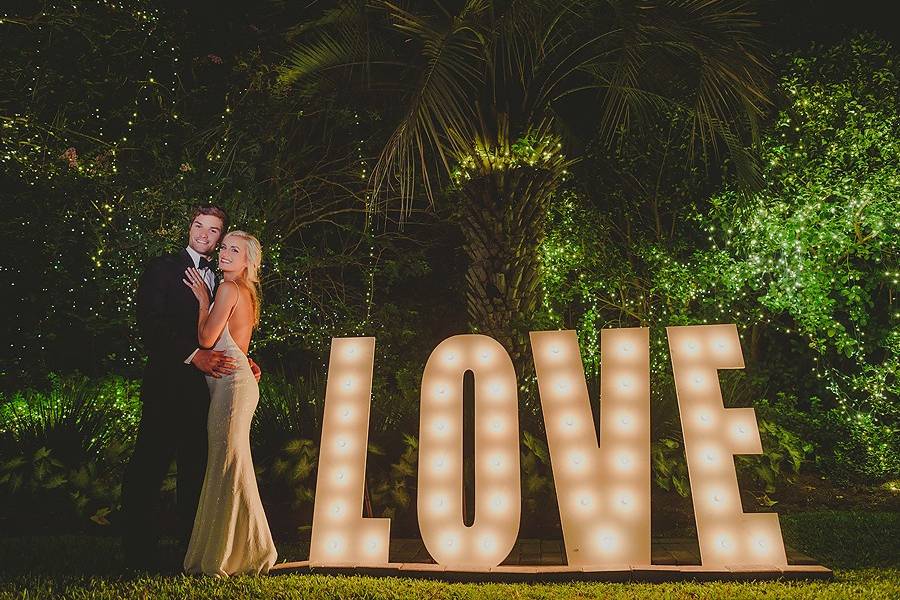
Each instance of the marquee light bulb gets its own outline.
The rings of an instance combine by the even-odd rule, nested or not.
[[[603,551],[608,552],[612,551],[616,546],[616,537],[614,534],[607,532],[602,532],[597,537],[598,545]]]
[[[362,517],[368,442],[369,410],[372,398],[372,374],[375,358],[375,337],[332,339],[325,393],[325,407],[322,422],[322,431],[310,545],[310,562],[319,563],[337,561],[363,566],[387,564],[388,559],[388,542],[390,535],[390,520]],[[377,542],[373,551],[366,550],[367,546],[373,540]]]
[[[469,334],[451,337],[437,346],[427,361],[422,378],[423,390],[447,388],[446,394],[423,393],[421,400],[420,419],[418,505],[428,508],[418,515],[419,528],[425,546],[436,563],[451,568],[500,564],[514,544],[519,529],[521,506],[520,498],[521,478],[519,471],[518,386],[512,361],[501,343],[485,335]],[[467,372],[473,373],[475,382],[474,413],[475,460],[474,465],[476,519],[472,525],[466,525],[460,506],[464,485],[460,460],[464,452],[462,431],[464,414],[462,387]],[[496,508],[494,495],[502,491],[509,499]],[[440,434],[435,418],[447,421],[446,433]],[[484,546],[485,536],[489,536],[494,543]]]
[[[650,492],[649,385],[649,330],[644,328],[602,330],[600,337],[600,356],[599,433],[595,429],[597,420],[584,378],[576,331],[531,332],[531,342],[544,415],[552,466],[559,465],[554,471],[554,483],[560,500],[560,517],[569,565],[581,567],[595,567],[621,564],[650,565],[650,521],[649,504],[623,507],[616,490],[626,477],[633,495]],[[617,520],[625,520],[620,531],[596,527],[601,523],[612,523]],[[561,394],[560,380],[572,383],[566,394]],[[553,347],[559,347],[558,357],[554,356]]]
[[[763,562],[775,565],[787,565],[776,514],[747,514],[742,511],[733,456],[739,454],[760,454],[762,450],[755,428],[755,415],[752,408],[726,408],[717,372],[724,369],[743,369],[744,364],[737,327],[732,324],[668,327],[667,333],[680,415],[684,424],[683,431],[702,565],[706,567],[741,566]],[[778,551],[767,550],[764,562],[752,555],[756,550],[753,534],[760,529],[779,543]]]

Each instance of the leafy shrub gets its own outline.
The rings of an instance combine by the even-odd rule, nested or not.
[[[48,376],[49,386],[47,390],[27,389],[8,397],[0,395],[0,448],[28,453],[44,446],[66,460],[76,462],[92,457],[98,458],[105,447],[115,442],[131,445],[136,434],[140,412],[139,383],[115,376],[110,376],[98,381],[77,374],[63,377],[52,374]]]
[[[807,456],[812,448],[811,444],[802,440],[797,434],[770,420],[758,419],[758,425],[763,451],[762,455],[735,455],[735,466],[740,477],[753,485],[760,501],[766,504],[775,504],[767,495],[776,492],[780,486],[793,484]],[[651,460],[654,482],[661,488],[667,491],[673,490],[683,497],[687,497],[690,492],[690,482],[681,438],[665,437],[653,442],[651,450]]]
[[[522,435],[522,447],[521,454],[523,514],[522,519],[523,526],[528,526],[527,535],[539,535],[545,531],[559,526],[558,506],[550,461],[549,451],[546,440],[525,430]]]
[[[1,518],[11,527],[34,525],[32,519],[22,519],[21,515],[41,515],[41,525],[57,527],[86,526],[89,519],[98,525],[108,525],[108,516],[118,509],[122,471],[137,428],[139,416],[138,387],[134,382],[116,377],[95,381],[79,376],[62,377],[50,375],[48,390],[29,389],[0,399],[0,503],[4,510]]]
[[[657,486],[667,491],[675,490],[681,497],[686,497],[690,490],[690,485],[685,457],[681,441],[668,437],[655,441],[651,447],[651,462],[653,473],[653,479]]]
[[[255,456],[264,461],[270,460],[300,439],[307,441],[319,439],[321,427],[321,412],[324,399],[324,386],[317,377],[300,378],[295,382],[290,381],[284,374],[274,374],[266,373],[259,382],[260,399],[252,422],[251,437]]]
[[[367,493],[371,504],[369,512],[374,515],[399,520],[402,527],[411,528],[416,519],[415,512],[416,503],[418,456],[418,438],[409,434],[403,434],[403,449],[397,461],[388,463],[387,469],[377,460],[367,461]],[[383,454],[379,448],[377,452]],[[370,444],[370,457],[372,449]]]
[[[749,476],[759,490],[764,492],[763,501],[767,501],[767,495],[776,492],[779,485],[795,483],[801,467],[812,448],[808,442],[804,442],[797,434],[772,421],[758,418],[758,425],[763,451],[763,455],[740,455],[736,457],[736,466],[739,472]]]
[[[781,393],[773,400],[759,403],[759,411],[767,418],[783,424],[807,441],[809,451],[817,470],[828,475],[838,482],[879,480],[891,473],[900,473],[900,432],[876,421],[870,415],[860,412],[852,419],[847,420],[844,409],[829,408],[816,397],[803,404],[794,394]]]
[[[271,491],[279,497],[288,498],[292,509],[296,511],[301,511],[310,507],[314,499],[315,481],[314,476],[318,460],[318,445],[308,439],[293,439],[285,444],[280,454],[267,466],[258,468],[259,473],[269,486],[275,487]]]

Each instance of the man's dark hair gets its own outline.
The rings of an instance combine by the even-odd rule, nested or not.
[[[228,228],[228,217],[225,211],[221,207],[214,205],[210,205],[206,206],[197,206],[194,210],[189,223],[193,223],[194,219],[199,215],[209,215],[217,217],[222,220],[223,224],[222,233],[223,237]]]

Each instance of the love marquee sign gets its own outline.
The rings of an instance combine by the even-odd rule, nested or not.
[[[650,566],[651,562],[649,330],[645,328],[608,329],[601,332],[600,443],[598,443],[575,331],[540,331],[530,336],[568,564],[574,567]],[[506,559],[518,536],[521,507],[517,379],[509,354],[495,339],[475,334],[450,337],[437,346],[426,363],[421,389],[417,499],[418,522],[425,547],[439,566],[461,571],[494,568]],[[749,514],[742,511],[733,455],[763,452],[753,408],[724,408],[716,370],[744,368],[736,325],[667,327],[703,569],[765,565],[776,569],[788,566],[777,514]],[[390,519],[362,517],[375,337],[332,339],[310,548],[310,566],[388,566]],[[463,377],[468,370],[475,374],[474,437],[475,519],[465,526],[463,510]]]

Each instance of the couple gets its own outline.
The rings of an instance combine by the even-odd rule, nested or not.
[[[173,459],[177,460],[177,496],[180,535],[187,548],[182,567],[188,573],[225,576],[243,573],[267,573],[277,556],[259,494],[249,444],[250,425],[259,397],[259,368],[246,356],[252,333],[259,319],[259,277],[261,250],[258,239],[242,231],[231,231],[223,236],[228,220],[224,211],[216,206],[197,208],[189,225],[188,248],[177,254],[158,257],[149,263],[140,280],[137,296],[138,325],[149,355],[141,392],[143,409],[135,450],[123,481],[123,505],[125,516],[124,548],[126,561],[130,567],[146,568],[154,562],[158,537],[158,507],[161,484]],[[221,240],[218,262],[224,281],[218,283],[209,258]]]

